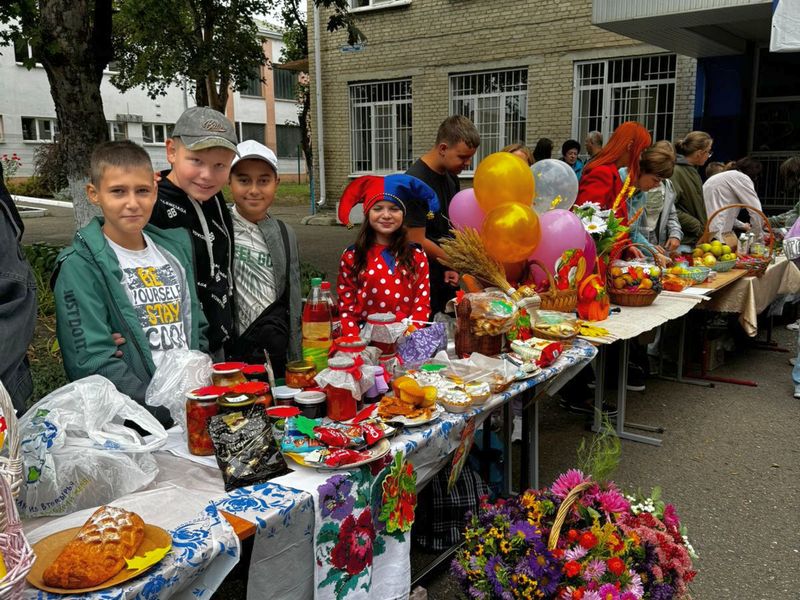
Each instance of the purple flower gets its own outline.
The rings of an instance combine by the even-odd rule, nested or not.
[[[451,573],[462,583],[466,582],[468,577],[466,570],[459,560],[458,557],[452,561],[451,566]]]
[[[530,542],[540,536],[539,532],[536,527],[524,520],[520,520],[511,525],[509,533],[511,538],[518,536],[522,537],[526,542]]]
[[[475,600],[484,600],[488,598],[487,594],[478,589],[473,586],[469,586],[468,591],[469,596]]]
[[[650,600],[672,600],[674,596],[674,590],[671,585],[664,583],[655,583],[650,589]]]
[[[513,596],[509,591],[504,589],[504,585],[499,577],[500,572],[504,572],[506,570],[506,566],[500,556],[492,556],[487,562],[484,569],[487,579],[492,586],[493,591],[495,595],[503,600],[513,600]]]
[[[605,562],[601,560],[596,559],[591,561],[585,566],[584,577],[587,580],[598,580],[606,572],[607,568]]]
[[[619,592],[613,584],[607,583],[602,585],[597,592],[601,600],[619,600],[620,596]]]
[[[566,551],[564,555],[566,561],[578,561],[584,557],[588,553],[588,549],[587,549],[580,545],[578,545],[573,548]]]
[[[674,505],[668,503],[664,508],[662,521],[669,527],[678,528],[680,524],[678,516],[676,511]]]
[[[580,470],[572,469],[560,475],[553,484],[550,491],[557,497],[562,499],[566,497],[571,490],[578,485],[589,480]]]
[[[350,496],[350,492],[352,488],[352,482],[343,475],[335,475],[327,480],[325,483],[318,487],[319,499],[319,503],[322,517],[326,517],[330,516],[337,520],[341,520],[351,513],[355,503],[355,498]]]
[[[592,590],[588,590],[584,593],[583,598],[583,600],[601,600],[601,598],[597,592],[597,591]]]
[[[517,575],[523,574],[538,581],[539,589],[545,597],[549,597],[554,594],[562,576],[561,565],[546,548],[543,541],[534,545],[534,547],[540,546],[533,551],[529,550],[525,557],[520,560],[514,570]]]
[[[633,594],[633,600],[637,600],[642,598],[644,594],[644,588],[642,580],[639,574],[629,569],[628,573],[631,579],[628,585],[624,589],[624,591]]]

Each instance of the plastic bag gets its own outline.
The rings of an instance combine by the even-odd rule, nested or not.
[[[508,332],[516,321],[518,309],[515,303],[505,293],[497,291],[465,294],[465,298],[469,300],[470,306],[470,317],[472,332],[476,335],[496,335]]]
[[[188,392],[211,384],[212,362],[211,358],[198,350],[176,349],[166,352],[146,391],[145,403],[151,406],[163,406],[168,410],[174,422],[182,425],[186,423],[186,397]]]
[[[800,258],[800,217],[794,223],[784,238],[783,245],[784,252],[788,260],[798,261]]]
[[[21,454],[26,485],[22,488],[18,502],[21,513],[28,517],[59,515],[104,504],[148,485],[158,473],[156,462],[150,453],[166,443],[167,433],[158,421],[143,407],[127,396],[117,391],[112,383],[99,375],[93,375],[58,389],[35,404],[20,420]],[[152,434],[145,438],[124,424],[127,419]]]
[[[439,351],[447,349],[447,331],[445,323],[437,322],[427,327],[419,329],[407,336],[401,337],[398,342],[397,353],[407,368],[416,369]]]

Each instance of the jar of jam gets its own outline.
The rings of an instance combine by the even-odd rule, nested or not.
[[[286,364],[285,380],[286,386],[299,389],[310,387],[316,385],[314,379],[317,373],[314,363],[310,361],[293,361]]]
[[[268,384],[270,383],[267,371],[265,365],[261,364],[247,364],[241,371],[248,381],[257,381]]]
[[[354,359],[345,355],[340,355],[330,359],[328,363],[329,371],[334,373],[338,371],[343,375],[342,382],[349,387],[339,387],[328,382],[324,388],[327,399],[327,415],[331,420],[344,421],[351,419],[356,415],[361,398],[354,396],[349,386],[355,378],[353,371],[356,367]]]
[[[223,414],[235,412],[244,411],[253,406],[255,402],[255,397],[240,392],[238,393],[230,390],[216,400],[219,408],[219,413]]]
[[[303,415],[308,418],[313,419],[322,418],[326,416],[326,393],[319,391],[304,391],[296,395],[294,400]]]
[[[214,454],[214,447],[207,428],[209,419],[218,414],[219,410],[217,403],[218,399],[226,392],[227,388],[216,386],[208,386],[203,388],[199,388],[188,393],[186,401],[186,427],[189,452],[195,455],[205,456]]]
[[[254,398],[254,404],[259,404],[267,407],[272,405],[273,398],[268,384],[256,381],[250,381],[231,387],[231,392],[235,394],[245,394]]]
[[[274,398],[276,406],[295,406],[294,398],[303,390],[286,386],[276,386],[274,389]]]
[[[358,336],[344,336],[346,337],[341,337],[335,340],[335,352],[344,352],[354,356],[360,354],[368,345],[367,341]]]
[[[246,381],[246,378],[242,371],[247,365],[242,362],[227,362],[223,363],[216,363],[212,365],[212,381],[214,386],[226,386],[230,387]]]
[[[382,355],[390,355],[395,353],[396,349],[397,333],[388,326],[393,325],[397,322],[396,317],[393,313],[377,313],[367,316],[367,323],[371,326],[370,341],[370,345],[380,349]]]

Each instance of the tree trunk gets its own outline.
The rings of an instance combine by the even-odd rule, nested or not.
[[[311,178],[313,171],[313,149],[309,116],[311,105],[310,90],[310,86],[304,86],[301,101],[301,109],[298,113],[298,122],[302,132],[301,142],[305,160],[308,177]]]
[[[103,68],[107,63],[111,48],[110,36],[111,0],[40,0],[40,19],[42,38],[35,51],[47,74],[58,120],[60,141],[63,146],[69,189],[73,202],[76,225],[81,228],[99,211],[88,202],[85,191],[91,154],[95,145],[108,140],[108,126],[105,119],[100,91]]]

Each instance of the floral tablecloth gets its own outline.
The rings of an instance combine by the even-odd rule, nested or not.
[[[224,493],[218,471],[165,453],[157,453],[161,473],[155,483],[159,488],[138,493],[114,503],[140,512],[147,522],[158,524],[172,518],[180,503],[193,510],[200,497],[214,499],[177,527],[166,527],[173,536],[173,552],[148,573],[123,586],[83,597],[102,599],[208,598],[239,559],[240,545],[230,525],[218,514],[221,509],[257,524],[249,575],[247,597],[263,599],[406,599],[410,585],[410,528],[416,491],[448,462],[461,441],[462,432],[473,416],[479,425],[493,410],[516,395],[590,362],[597,350],[587,342],[578,339],[551,367],[491,398],[483,407],[463,414],[446,413],[427,426],[403,429],[391,442],[391,451],[384,459],[352,471],[320,471],[291,464],[294,472],[263,484]],[[81,524],[88,515],[76,513],[34,531],[34,541],[51,531]],[[65,598],[28,589],[26,598]]]

